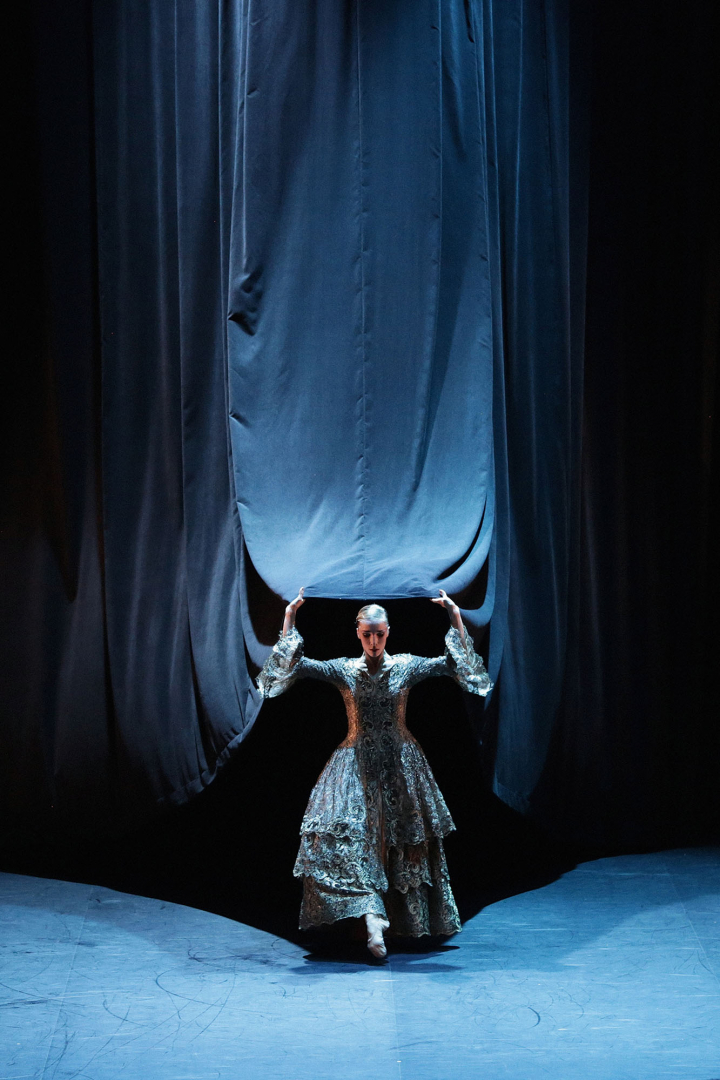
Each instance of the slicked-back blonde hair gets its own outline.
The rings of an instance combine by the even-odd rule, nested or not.
[[[356,628],[362,620],[371,623],[377,623],[384,621],[389,625],[389,621],[387,613],[383,606],[373,603],[361,607],[356,617]]]

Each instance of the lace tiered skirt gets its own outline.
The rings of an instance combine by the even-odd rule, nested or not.
[[[378,757],[358,746],[342,746],[333,753],[312,792],[301,828],[301,842],[293,874],[305,880],[299,927],[306,928],[371,913],[387,916],[393,933],[410,936],[455,934],[462,928],[451,888],[442,839],[455,827],[423,751],[413,739],[394,745],[389,756],[392,768],[388,769],[388,750],[382,756],[383,768],[377,768]]]

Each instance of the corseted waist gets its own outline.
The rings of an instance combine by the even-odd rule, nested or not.
[[[405,725],[399,725],[392,728],[377,729],[359,728],[349,732],[338,748],[352,748],[361,746],[369,749],[376,748],[380,750],[394,744],[399,748],[404,744],[417,742]]]

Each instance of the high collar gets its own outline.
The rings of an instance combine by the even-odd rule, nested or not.
[[[382,662],[374,674],[370,673],[367,666],[366,656],[364,652],[357,662],[359,671],[374,681],[388,672],[393,663],[393,657],[385,651],[383,653]]]

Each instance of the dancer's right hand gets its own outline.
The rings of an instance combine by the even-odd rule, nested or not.
[[[294,615],[298,609],[304,602],[304,587],[302,587],[297,597],[286,606],[286,613],[290,612]]]
[[[285,616],[283,628],[283,636],[287,634],[294,626],[296,613],[299,608],[304,602],[304,587],[302,587],[299,592],[298,596],[288,604],[285,610]]]

